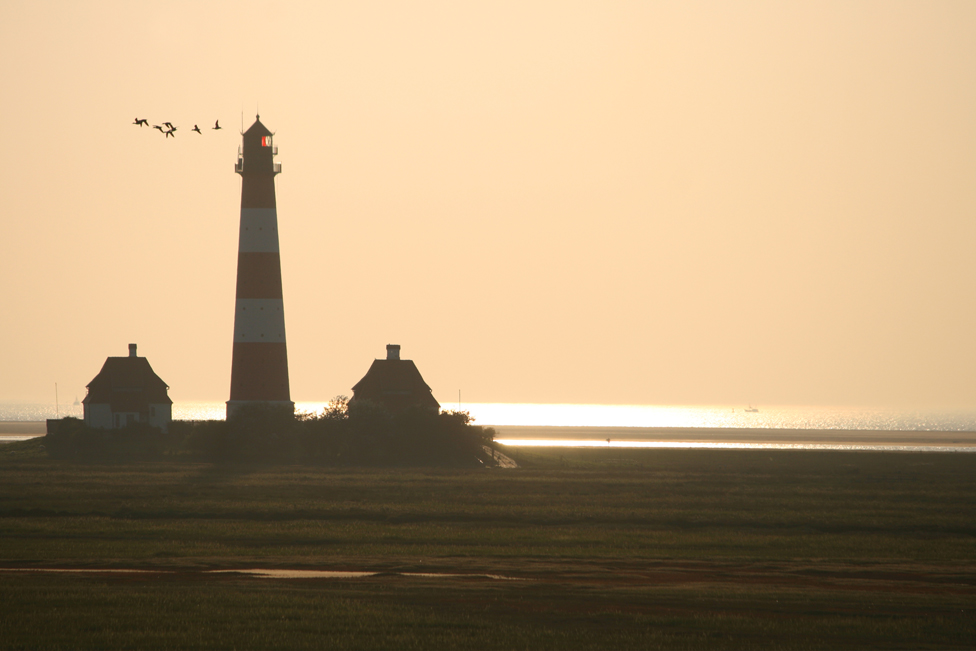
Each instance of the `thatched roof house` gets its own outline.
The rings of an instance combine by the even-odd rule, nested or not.
[[[393,413],[414,407],[419,407],[439,411],[440,405],[433,396],[430,388],[425,382],[413,361],[400,359],[400,345],[387,345],[387,359],[375,359],[367,373],[353,388],[353,396],[349,401],[351,405],[357,402],[368,401],[382,406]]]
[[[85,423],[91,427],[110,429],[121,428],[133,423],[139,422],[166,429],[172,419],[172,401],[168,395],[168,386],[152,369],[147,359],[136,355],[136,344],[129,344],[129,357],[108,357],[99,373],[87,386],[88,392],[83,401]]]

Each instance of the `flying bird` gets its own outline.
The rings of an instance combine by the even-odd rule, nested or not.
[[[163,124],[169,128],[171,129],[175,129],[175,127],[169,122],[164,122]]]
[[[158,125],[152,125],[154,129],[158,129],[161,133],[164,132],[162,126]]]
[[[198,132],[197,133],[202,135],[202,133],[198,126],[197,127],[196,123],[192,129],[192,131]]]
[[[215,126],[211,128],[213,129],[211,130],[217,130],[222,129],[219,124],[219,119],[215,121]]]
[[[145,126],[149,126],[147,120],[148,119],[143,119],[135,118],[134,125]]]
[[[175,139],[175,132],[177,128],[171,126],[169,130],[165,131],[164,134],[166,137],[173,136]]]

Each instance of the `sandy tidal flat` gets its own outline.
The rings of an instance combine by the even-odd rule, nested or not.
[[[30,436],[42,436],[46,434],[46,421],[0,421],[0,440],[7,438],[11,438],[18,440]]]
[[[617,427],[537,427],[505,426],[496,428],[496,439],[551,440],[604,440],[661,442],[746,443],[815,444],[894,446],[923,446],[976,447],[976,432],[901,431],[885,430],[774,429],[768,428],[657,428]]]

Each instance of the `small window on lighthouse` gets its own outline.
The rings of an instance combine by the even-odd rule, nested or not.
[[[263,147],[268,147],[272,146],[272,138],[269,136],[265,136],[261,138],[261,143]]]

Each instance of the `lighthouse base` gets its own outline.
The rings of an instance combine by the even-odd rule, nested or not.
[[[243,411],[253,408],[279,409],[286,410],[290,413],[294,414],[295,403],[292,401],[255,401],[257,400],[237,401],[232,400],[226,402],[226,418],[229,420]]]

